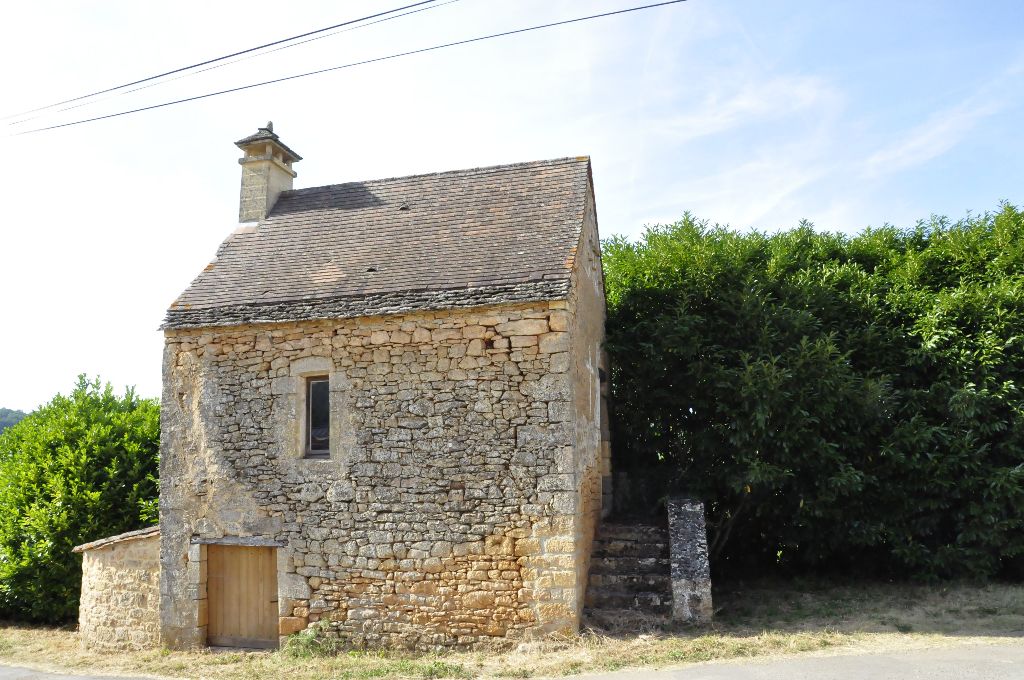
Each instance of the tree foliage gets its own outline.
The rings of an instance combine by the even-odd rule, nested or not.
[[[686,490],[706,500],[714,568],[736,572],[816,568],[923,577],[1020,575],[1024,543],[1024,213],[1004,204],[998,212],[955,222],[938,217],[907,231],[884,226],[853,237],[815,232],[808,223],[778,234],[739,233],[686,216],[673,225],[650,228],[637,244],[615,237],[603,245],[609,306],[608,348],[611,355],[616,466],[665,480],[661,491]]]
[[[73,392],[67,397],[60,395],[0,435],[0,616],[45,622],[63,622],[77,617],[81,575],[80,559],[70,552],[75,545],[141,527],[153,521],[152,511],[158,491],[159,405],[153,400],[138,399],[131,389],[118,398],[110,387],[80,376]]]

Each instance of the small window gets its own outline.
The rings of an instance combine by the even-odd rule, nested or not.
[[[330,421],[329,414],[329,381],[327,376],[307,377],[306,386],[306,456],[329,456],[329,442]]]

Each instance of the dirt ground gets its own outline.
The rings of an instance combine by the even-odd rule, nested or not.
[[[256,679],[285,678],[299,680],[330,678],[513,678],[552,677],[635,668],[657,668],[710,660],[914,649],[997,643],[1024,637],[1024,585],[970,585],[916,586],[885,584],[761,585],[735,586],[716,592],[716,622],[705,629],[674,628],[642,615],[610,622],[593,621],[580,635],[478,651],[427,653],[344,649],[306,635],[292,638],[286,648],[276,652],[148,651],[108,655],[82,650],[75,630],[7,624],[0,626],[0,662],[51,671],[192,678]]]

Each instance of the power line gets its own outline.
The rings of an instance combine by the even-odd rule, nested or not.
[[[103,94],[203,66],[253,52],[345,26],[365,21],[433,2],[436,0],[423,0],[412,4],[344,22],[275,41],[190,65],[119,85],[21,112],[4,116],[0,119],[7,119],[41,111],[58,106]]]
[[[30,130],[11,135],[18,136],[78,125],[170,106],[273,84],[349,68],[438,50],[451,47],[548,28],[670,5],[678,4],[687,0],[667,0],[662,2],[623,9],[507,31],[384,56],[260,82],[148,106]]]
[[[421,7],[409,11],[353,26],[329,33],[309,38],[301,41],[283,45],[267,51],[249,55],[248,52],[261,49],[267,45],[236,54],[248,54],[238,59],[226,62],[222,61],[235,55],[229,55],[216,60],[212,60],[204,63],[213,65],[176,76],[177,77],[146,84],[127,90],[122,91],[108,97],[98,100],[87,101],[60,108],[50,114],[39,114],[8,123],[9,126],[20,125],[39,118],[91,105],[112,99],[119,96],[130,94],[209,71],[238,63],[245,60],[261,57],[276,52],[337,35],[346,32],[356,30],[403,17],[437,8],[457,2],[460,0],[447,0],[439,4],[426,7]],[[60,102],[19,114],[14,114],[4,117],[0,117],[3,120],[31,113],[44,111],[64,103],[72,103],[84,99],[90,99],[101,94],[130,86],[134,84],[147,82],[168,75],[199,66],[200,64],[164,74],[132,83],[123,85],[118,88],[112,88],[81,97]],[[294,40],[303,36],[297,36],[289,40]],[[330,30],[334,27],[320,30]],[[428,0],[432,3],[437,0]],[[399,11],[404,8],[390,11]],[[416,7],[416,4],[409,7]]]

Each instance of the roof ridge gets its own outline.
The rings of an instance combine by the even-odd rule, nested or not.
[[[444,177],[456,175],[472,175],[504,170],[587,162],[591,161],[589,154],[579,156],[569,156],[543,160],[527,161],[442,171],[366,179],[288,190],[281,192],[282,197],[293,196],[356,184],[392,182],[402,180],[408,180],[432,177]]]
[[[80,553],[121,542],[143,538],[159,534],[160,530],[159,524],[102,538],[73,547],[72,553]]]
[[[398,290],[378,293],[232,304],[216,307],[199,308],[181,307],[168,309],[161,330],[279,322],[283,321],[351,318],[367,316],[378,316],[444,309],[456,309],[565,299],[568,295],[570,282],[568,277],[561,279],[541,279],[508,284],[497,284],[439,289]]]

